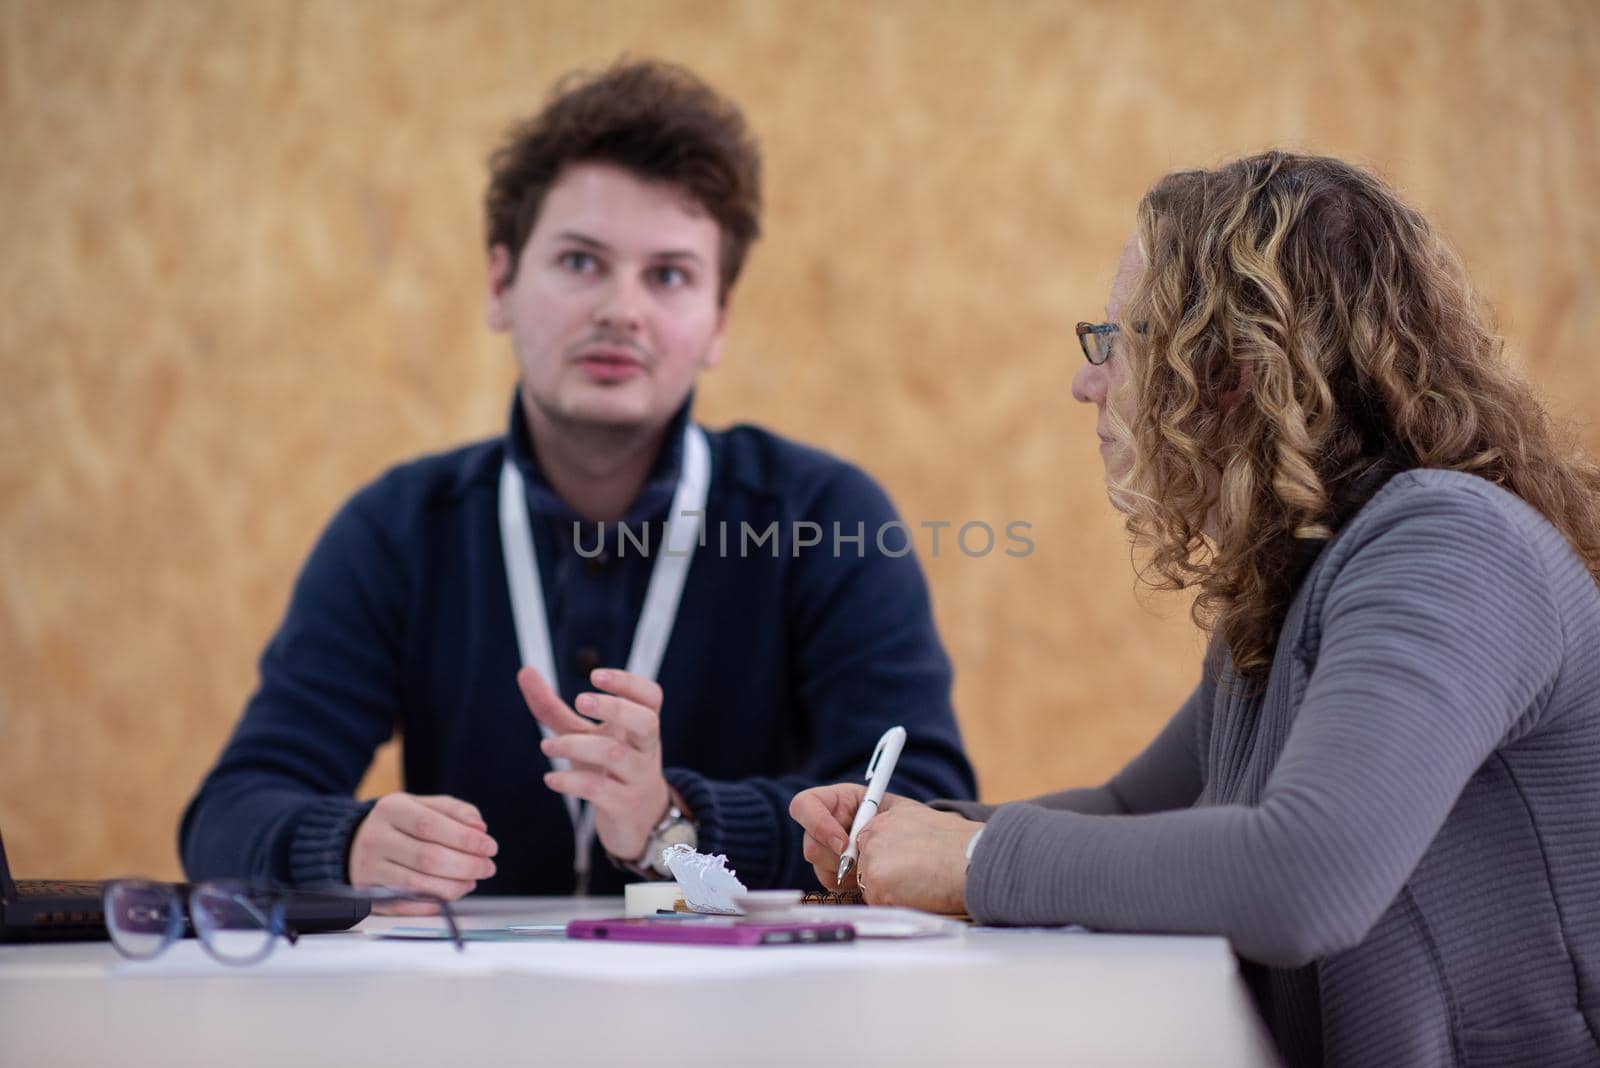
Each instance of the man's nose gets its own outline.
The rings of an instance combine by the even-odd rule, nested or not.
[[[629,332],[635,331],[639,328],[642,311],[643,294],[639,285],[619,273],[605,285],[594,310],[594,321],[597,326]]]
[[[1092,403],[1097,405],[1103,403],[1106,395],[1106,377],[1103,368],[1084,361],[1073,376],[1071,390],[1073,398],[1080,403]]]

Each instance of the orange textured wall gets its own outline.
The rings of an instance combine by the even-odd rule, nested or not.
[[[536,107],[555,75],[631,52],[687,62],[742,103],[764,143],[769,173],[767,231],[736,297],[726,364],[703,382],[700,415],[711,424],[747,419],[831,448],[874,471],[911,521],[1032,522],[1033,556],[974,558],[919,542],[957,674],[958,709],[990,800],[1101,778],[1142,745],[1193,683],[1200,646],[1181,601],[1136,595],[1121,527],[1104,502],[1091,417],[1070,402],[1074,321],[1097,316],[1138,195],[1161,172],[1279,143],[1345,155],[1379,166],[1450,234],[1499,314],[1513,354],[1596,450],[1600,365],[1592,357],[1600,265],[1600,8],[1590,2],[1008,2],[493,3],[6,0],[0,17],[0,826],[20,867],[48,875],[174,874],[177,814],[236,718],[304,553],[339,502],[392,461],[499,430],[513,373],[503,341],[482,328],[478,202],[485,156],[506,123]],[[367,787],[394,783],[391,754]]]

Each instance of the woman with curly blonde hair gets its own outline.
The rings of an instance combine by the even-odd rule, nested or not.
[[[858,885],[868,900],[958,911],[995,924],[1081,923],[1098,929],[1222,934],[1234,944],[1279,1047],[1291,1064],[1591,1064],[1600,1059],[1600,471],[1559,435],[1528,387],[1504,366],[1460,265],[1425,220],[1376,177],[1338,160],[1273,152],[1163,178],[1143,200],[1101,324],[1078,324],[1086,364],[1074,379],[1074,397],[1094,405],[1112,497],[1149,559],[1143,577],[1162,588],[1197,590],[1195,619],[1213,635],[1199,685],[1152,745],[1106,784],[1006,805],[887,803],[859,840]],[[820,878],[830,887],[862,787],[842,784],[803,792],[791,805]]]

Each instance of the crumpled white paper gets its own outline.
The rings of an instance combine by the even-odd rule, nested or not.
[[[731,915],[739,915],[743,912],[734,902],[735,895],[747,893],[747,889],[734,872],[728,869],[726,856],[701,854],[682,844],[675,844],[664,850],[662,856],[671,871],[688,906],[697,912]]]

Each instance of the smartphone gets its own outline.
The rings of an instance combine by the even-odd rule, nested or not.
[[[566,928],[568,938],[640,942],[655,942],[694,945],[803,945],[854,941],[856,935],[854,927],[847,923],[812,922],[780,923],[734,922],[719,920],[689,923],[643,917],[571,921]]]

